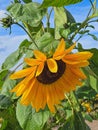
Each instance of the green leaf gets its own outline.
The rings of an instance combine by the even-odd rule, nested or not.
[[[90,75],[89,78],[90,76],[90,84],[93,89],[97,92],[98,92],[98,79],[97,79],[93,76]]]
[[[85,34],[89,32],[91,30],[83,30],[78,33],[80,34]]]
[[[90,60],[90,67],[93,72],[98,76],[98,49],[94,48],[93,49],[89,49],[86,51],[89,51],[93,53],[93,55],[91,59]]]
[[[10,98],[5,96],[6,95],[0,95],[0,108],[3,108],[1,109],[6,108],[11,105],[11,99]]]
[[[49,33],[47,32],[43,34],[40,38],[36,40],[36,42],[39,48],[42,52],[47,53],[47,57],[49,55],[50,57],[51,54],[49,53],[53,52],[54,52],[54,51],[57,46],[59,42],[59,41],[54,39],[52,35]]]
[[[9,71],[5,69],[3,70],[1,70],[0,73],[0,88],[1,88],[4,82],[8,75]]]
[[[31,3],[23,4],[17,3],[13,4],[10,6],[9,6],[7,10],[9,11],[14,18],[18,21],[22,21],[24,23],[28,23],[30,26],[37,27],[41,24],[41,21],[46,12],[46,9],[39,9],[40,4],[35,2],[29,2]]]
[[[43,28],[43,24],[42,23],[37,26],[38,27],[33,27],[26,23],[24,23],[24,25],[28,31],[29,32],[31,32],[31,34],[34,40],[36,40],[40,38],[44,33]]]
[[[72,103],[74,110],[75,110],[79,111],[80,109],[80,108],[77,96],[73,91],[71,92],[70,93],[69,98]]]
[[[0,129],[1,130],[13,130],[14,127],[14,130],[23,130],[19,125],[19,124],[16,118],[16,113],[15,115],[16,112],[15,105],[16,104],[12,105],[6,109],[5,109],[2,111],[0,111],[0,118],[1,116],[6,124],[5,128],[4,129]]]
[[[60,35],[66,39],[67,39],[69,34],[70,34],[70,29],[69,28],[67,29],[62,29],[64,28],[60,29],[59,34],[60,32]]]
[[[18,64],[18,61],[22,58],[23,54],[19,52],[21,51],[19,49],[9,55],[5,60],[3,64],[2,65],[2,69],[9,69],[13,67],[17,62]]]
[[[14,0],[14,3],[20,3],[20,0]]]
[[[43,2],[41,6],[42,8],[43,6],[43,8],[52,6],[59,7],[68,5],[77,3],[83,1],[81,0],[43,0]]]
[[[32,2],[32,0],[23,0],[23,2],[28,3]]]
[[[67,32],[64,26],[66,23],[75,23],[75,21],[73,17],[70,12],[65,9],[66,8],[60,7],[54,7],[54,15],[55,29],[55,39],[60,39],[61,37],[60,33],[60,29],[65,29],[65,33],[67,33],[66,36],[70,33],[68,32]]]
[[[93,120],[94,119],[90,116],[92,115],[90,115],[86,113],[85,113],[84,117],[85,116],[84,118],[89,121],[92,122]]]
[[[42,130],[43,128],[43,127],[47,121],[49,117],[49,111],[46,110],[38,112],[35,112],[35,108],[34,110],[31,106],[26,107],[28,106],[24,106],[22,105],[18,102],[17,104],[16,113],[17,118],[21,127],[26,130]]]
[[[64,125],[64,127],[63,125],[60,129],[59,127],[59,130],[90,130],[90,129],[86,123],[85,122],[84,118],[83,118],[81,113],[75,112],[74,112],[72,116],[68,119],[67,120]]]
[[[4,95],[5,95],[14,99],[15,98],[16,98],[15,94],[10,92],[10,90],[14,87],[15,87],[16,84],[16,80],[12,80],[8,78],[7,78],[4,83],[1,90],[1,94]]]
[[[98,41],[98,37],[93,34],[88,33],[88,35],[90,35],[94,40]]]
[[[51,34],[49,33],[44,33],[46,34],[42,35],[42,37],[41,37],[37,40],[37,44],[40,49],[42,50],[46,49],[44,48],[46,47],[50,44],[52,44],[50,43],[54,40]]]
[[[95,90],[93,88],[89,86],[81,86],[83,87],[79,87],[75,92],[78,98],[82,99],[85,98],[93,98],[96,94]]]
[[[25,47],[28,48],[31,44],[31,42],[26,39],[23,41],[22,41],[19,47],[20,49],[24,49]]]

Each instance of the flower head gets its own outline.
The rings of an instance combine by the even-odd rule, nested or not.
[[[46,105],[47,105],[51,112],[55,112],[55,105],[61,103],[59,102],[65,98],[64,93],[70,92],[71,91],[75,89],[77,85],[80,86],[82,85],[82,80],[86,78],[85,74],[81,71],[81,67],[84,67],[90,64],[89,63],[87,60],[92,56],[92,53],[88,52],[78,52],[74,54],[71,53],[75,46],[75,44],[73,44],[70,48],[66,49],[65,48],[65,44],[64,39],[62,39],[59,44],[54,53],[52,57],[48,58],[47,59],[46,55],[38,50],[35,50],[34,53],[35,58],[25,58],[24,60],[30,67],[27,68],[14,73],[10,77],[11,79],[15,79],[24,78],[21,82],[16,85],[11,91],[16,93],[17,96],[22,96],[21,99],[21,104],[27,105],[31,104],[38,112],[40,109],[44,109]]]

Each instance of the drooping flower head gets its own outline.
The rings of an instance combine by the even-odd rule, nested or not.
[[[82,80],[86,78],[85,74],[81,71],[81,67],[84,67],[89,65],[89,62],[87,61],[92,55],[92,53],[85,51],[87,52],[78,52],[74,54],[70,52],[74,49],[75,45],[74,43],[71,47],[70,47],[67,49],[65,49],[65,43],[64,39],[62,39],[59,44],[54,53],[52,57],[48,57],[43,53],[38,50],[34,50],[34,54],[35,58],[25,58],[24,60],[27,64],[29,67],[20,71],[16,72],[9,77],[12,79],[14,79],[25,78],[15,86],[11,91],[16,93],[17,96],[22,96],[21,99],[21,104],[28,105],[30,105],[31,104],[33,108],[35,108],[37,112],[41,109],[44,109],[46,105],[47,105],[51,112],[55,112],[55,106],[56,104],[60,104],[61,100],[62,100],[65,98],[64,94],[73,90],[75,90],[75,89],[77,85],[80,86],[82,85]]]

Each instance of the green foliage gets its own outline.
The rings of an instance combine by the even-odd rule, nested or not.
[[[26,130],[42,130],[49,117],[50,114],[48,110],[41,111],[37,112],[35,112],[35,108],[34,110],[31,106],[24,106],[22,105],[18,102],[16,110],[16,115],[21,127]]]
[[[71,0],[57,0],[59,1],[55,0],[44,0],[41,6],[41,7],[45,8],[46,7],[52,6],[59,7],[63,6],[77,3],[83,1],[81,0],[73,0],[75,1]]]
[[[2,65],[2,69],[9,69],[15,65],[19,60],[22,56],[22,54],[21,54],[19,49],[17,50],[8,56]]]
[[[93,89],[97,92],[98,92],[98,79],[97,79],[93,76],[88,77],[90,78],[90,84]]]
[[[15,106],[12,106],[8,107],[8,108],[4,110],[0,110],[0,117],[2,118],[2,122],[1,126],[2,126],[0,129],[1,130],[13,130],[14,127],[14,130],[22,130],[22,129],[19,124],[16,118],[15,111]]]
[[[73,17],[70,13],[70,12],[65,9],[66,8],[60,7],[54,7],[54,16],[55,22],[54,20],[55,24],[55,39],[60,39],[62,36],[63,35],[63,37],[67,38],[69,33],[70,33],[71,30],[68,28],[67,30],[64,26],[65,24],[70,23],[74,23],[75,21]],[[62,34],[61,30],[63,30],[64,35]],[[61,31],[61,35],[60,34]]]
[[[54,39],[52,35],[51,34],[47,32],[47,34],[46,32],[43,36],[42,34],[42,38],[41,36],[37,41],[37,44],[40,49],[40,50],[44,50],[47,46],[51,44]]]
[[[98,41],[98,37],[92,34],[88,33],[88,35],[90,35],[94,40]]]
[[[79,99],[83,99],[87,98],[91,99],[92,98],[97,94],[94,89],[89,86],[83,86],[79,88],[78,88],[76,92],[75,92]]]
[[[23,0],[23,2],[28,3],[32,2],[32,0]]]
[[[12,102],[11,101],[10,97],[6,97],[5,95],[0,95],[0,108],[4,109],[5,108],[6,108],[11,105]]]
[[[0,93],[7,96],[12,98],[16,98],[15,94],[11,93],[10,91],[16,84],[16,80],[12,80],[9,78],[7,78],[3,84],[2,88]]]
[[[5,69],[3,70],[1,70],[0,73],[0,89],[2,87],[3,83],[4,83],[6,78],[7,78],[9,71]]]
[[[63,127],[59,128],[59,130],[90,130],[90,129],[87,124],[86,124],[82,115],[80,114],[82,113],[76,112],[74,111],[72,116],[66,121]]]
[[[98,59],[97,61],[98,55],[98,49],[94,48],[87,50],[93,53],[93,56],[90,61],[90,67],[95,74],[98,75]]]
[[[8,10],[15,19],[19,22],[20,21],[24,23],[26,23],[32,26],[32,27],[36,27],[40,25],[42,19],[46,12],[46,9],[39,9],[40,4],[39,3],[31,2],[32,3],[23,4],[25,5],[18,3],[16,3],[9,6],[7,10]]]

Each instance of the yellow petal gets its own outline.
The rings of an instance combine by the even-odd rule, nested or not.
[[[54,55],[58,55],[58,53],[60,53],[64,51],[65,49],[65,42],[63,38],[62,38],[57,48],[56,49],[55,53],[54,54]]]
[[[32,99],[32,89],[35,83],[35,79],[33,79],[30,86],[29,85],[27,90],[26,88],[26,90],[23,94],[21,100],[21,104],[27,105],[31,103]]]
[[[71,54],[67,55],[61,59],[65,62],[65,63],[74,65],[76,64],[83,63],[81,62],[86,62],[86,59],[87,61],[90,57],[91,59],[92,53],[88,52],[79,52],[75,54]],[[86,63],[84,63],[84,64],[85,64]]]
[[[48,86],[43,86],[44,85],[40,83],[40,86],[42,86],[42,91],[43,98],[42,99],[41,108],[44,109],[46,105],[47,100],[46,99],[46,87]]]
[[[45,54],[37,50],[35,50],[33,51],[36,58],[42,60],[40,61],[45,61],[46,60],[46,56],[44,55]]]
[[[23,80],[16,85],[12,90],[11,88],[11,92],[17,92],[19,88],[24,86],[23,82],[24,82],[25,79]]]
[[[35,74],[33,71],[31,74],[24,79],[14,87],[11,91],[12,92],[16,92],[16,95],[19,96],[23,94],[24,92],[28,87],[28,85],[29,87],[31,83]]]
[[[24,60],[27,64],[31,66],[35,66],[39,65],[41,61],[38,60],[33,58],[25,58]]]
[[[66,55],[65,58],[66,60],[70,60],[71,62],[71,60],[74,61],[81,61],[86,60],[92,57],[93,54],[90,52],[84,51],[86,52],[80,52],[73,54]]]
[[[57,48],[53,55],[53,58],[57,60],[59,60],[65,55],[64,50],[65,52],[65,42],[63,38],[62,39],[60,42],[60,43]]]
[[[34,71],[34,69],[35,68],[32,67],[28,68],[21,70],[17,72],[16,72],[9,77],[12,79],[16,79],[25,77]]]
[[[57,93],[56,92],[55,86],[53,86],[52,89],[54,97],[54,104],[60,104],[60,99]]]
[[[55,106],[54,102],[54,98],[52,88],[53,87],[50,86],[46,87],[47,99],[47,104],[50,110],[50,111],[54,113],[55,111],[54,104]]]
[[[40,110],[42,102],[43,102],[43,97],[42,93],[43,95],[42,90],[42,88],[39,83],[37,86],[37,91],[35,100],[35,104],[34,104],[36,109],[36,113],[37,112]]]
[[[71,68],[69,65],[66,65],[66,70],[63,78],[65,78],[65,83],[68,84],[69,89],[68,87],[69,91],[70,91],[75,89],[77,85],[81,85],[80,78],[80,77],[75,75],[75,74],[72,73]]]
[[[74,48],[76,45],[76,44],[75,42],[72,46],[65,50],[65,54],[67,54],[71,52]]]
[[[38,89],[39,83],[36,79],[35,84],[35,86],[33,86],[32,91],[32,102],[31,103],[32,107],[36,108],[36,100],[35,100]]]
[[[36,73],[36,77],[40,75],[44,68],[44,63],[42,62],[38,67]]]
[[[81,62],[77,62],[77,63],[72,65],[72,67],[76,67],[74,68],[79,67],[84,67],[89,65],[89,62],[87,61],[83,61]]]
[[[47,60],[47,64],[50,71],[50,72],[55,73],[57,72],[58,68],[56,61],[53,59],[51,58]]]
[[[55,88],[56,94],[57,94],[59,99],[61,100],[64,99],[64,93],[61,87],[60,88],[61,84],[60,86],[58,84],[54,86]],[[58,83],[60,84],[59,81]]]
[[[73,69],[75,68],[71,68],[72,73],[76,75],[77,76],[82,79],[86,79],[86,75],[78,68]]]
[[[81,62],[75,61],[66,60],[65,56],[63,59],[62,57],[62,61],[66,63],[66,64],[75,65]]]

